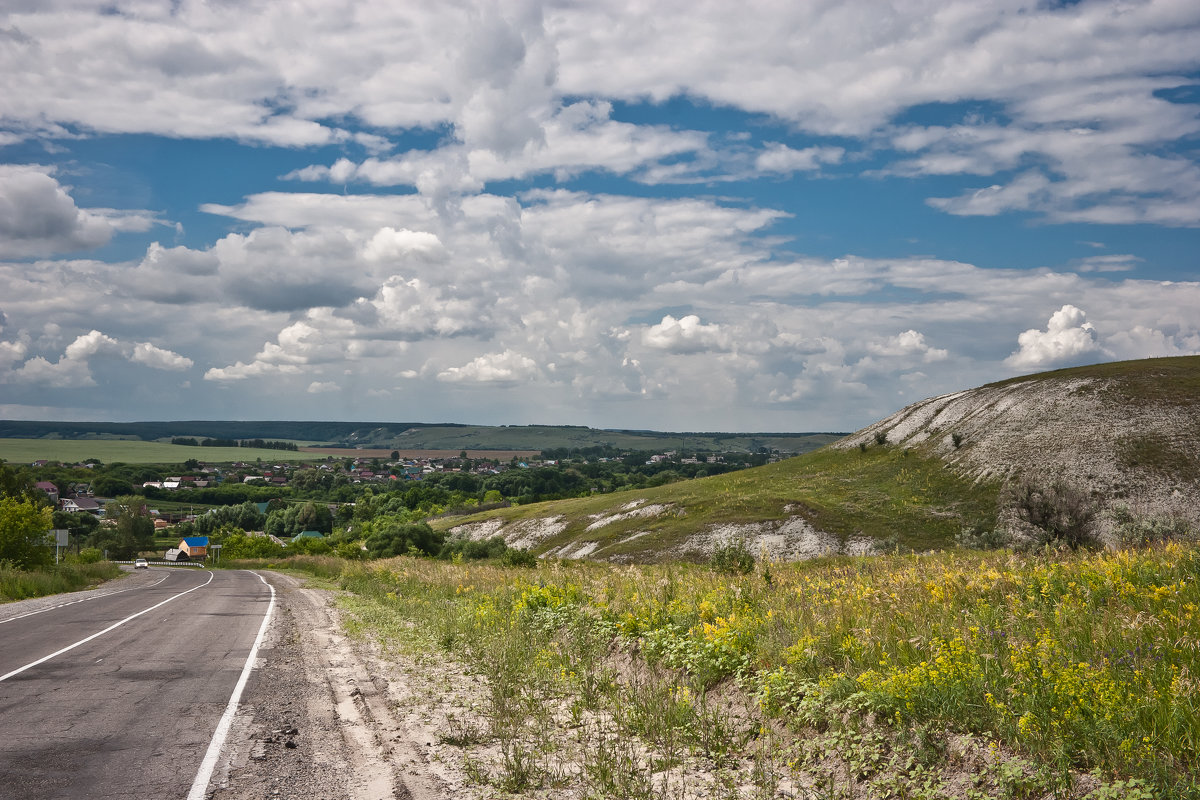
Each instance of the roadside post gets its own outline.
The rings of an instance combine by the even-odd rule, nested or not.
[[[55,548],[55,565],[59,563],[61,549],[69,545],[69,530],[65,529],[52,529],[50,532],[54,538]]]

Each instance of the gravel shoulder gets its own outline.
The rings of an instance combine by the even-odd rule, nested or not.
[[[344,635],[333,602],[335,592],[305,587],[302,579],[278,573],[262,572],[277,591],[275,617],[260,651],[260,660],[247,685],[239,712],[206,796],[215,800],[261,800],[265,798],[329,798],[430,800],[454,795],[455,775],[436,775],[428,755],[428,731],[415,731],[396,719],[394,694],[403,689],[394,685],[373,655]]]

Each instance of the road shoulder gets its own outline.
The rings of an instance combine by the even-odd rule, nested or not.
[[[386,668],[344,635],[332,604],[334,592],[304,587],[301,578],[265,571],[264,576],[277,590],[277,617],[260,651],[260,662],[250,681],[226,748],[207,795],[215,800],[260,800],[264,798],[408,798],[430,800],[447,796],[445,783],[435,775],[406,726],[398,725],[392,714]]]

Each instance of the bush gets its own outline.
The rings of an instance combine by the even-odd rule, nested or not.
[[[433,531],[427,523],[404,523],[388,518],[374,520],[372,532],[366,537],[365,542],[370,558],[381,558],[412,554],[419,555],[433,555],[439,551],[442,541],[442,535]]]
[[[284,554],[284,548],[277,544],[267,536],[248,536],[244,534],[234,534],[227,537],[223,545],[222,554],[226,559],[277,558]]]
[[[361,544],[356,541],[348,541],[337,544],[334,548],[334,554],[342,558],[349,560],[360,560],[366,558],[367,554],[362,548]]]
[[[735,574],[748,574],[754,569],[755,561],[754,556],[743,540],[735,540],[726,543],[715,549],[709,560],[709,565],[713,570]]]
[[[473,540],[463,537],[457,537],[446,541],[438,555],[442,559],[452,559],[456,557],[462,560],[502,559],[509,550],[504,538],[498,535],[485,540]]]
[[[77,558],[79,563],[86,564],[99,563],[103,558],[103,552],[96,548],[84,548],[79,551]]]
[[[510,567],[535,567],[537,564],[537,557],[531,552],[525,549],[513,548],[506,548],[500,559],[502,565]]]
[[[1139,547],[1175,541],[1193,541],[1197,538],[1187,519],[1180,515],[1170,514],[1145,517],[1136,515],[1128,507],[1120,506],[1112,512],[1114,520],[1114,532],[1118,545],[1123,548]]]
[[[1011,501],[1017,519],[1031,530],[1035,545],[1064,545],[1072,549],[1093,545],[1097,542],[1092,525],[1099,511],[1085,493],[1061,483],[1056,483],[1048,488],[1041,488],[1028,481],[1023,481],[1011,490]]]
[[[955,542],[959,547],[976,550],[993,550],[1002,549],[1011,545],[1011,538],[1005,531],[998,529],[989,530],[977,527],[963,528],[955,537]]]

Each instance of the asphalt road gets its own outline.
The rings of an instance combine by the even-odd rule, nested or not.
[[[0,626],[0,800],[39,800],[43,798],[187,798],[237,683],[271,602],[271,589],[252,572],[169,568],[154,568],[131,578],[139,587],[32,613],[7,605]]]

